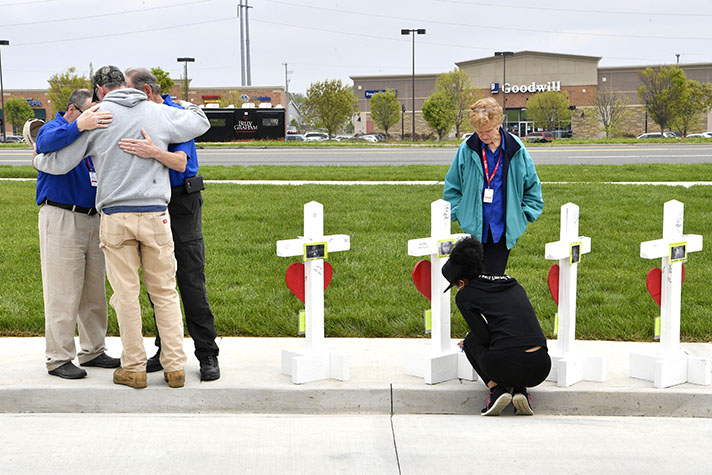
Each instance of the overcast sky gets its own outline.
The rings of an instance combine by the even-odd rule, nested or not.
[[[600,66],[663,64],[674,64],[679,53],[681,63],[712,62],[712,3],[698,0],[573,2],[554,0],[491,0],[482,2],[462,0],[331,0],[250,0],[249,27],[253,85],[285,85],[285,63],[289,64],[290,92],[305,92],[310,83],[334,78],[350,83],[349,75],[411,74],[411,38],[400,34],[401,28],[426,28],[427,34],[416,38],[416,73],[438,73],[452,70],[457,62],[489,56],[498,50],[518,51],[529,50],[603,57]],[[47,78],[72,66],[88,75],[90,61],[95,68],[112,63],[124,69],[130,66],[160,66],[178,80],[184,71],[176,57],[196,57],[196,62],[188,65],[193,86],[240,86],[241,80],[237,0],[128,0],[120,1],[38,0],[0,0],[0,40],[8,39],[11,45],[1,47],[4,85],[7,89],[47,88]]]

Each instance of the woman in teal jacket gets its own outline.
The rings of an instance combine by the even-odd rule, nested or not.
[[[484,272],[491,274],[504,274],[509,252],[526,229],[528,222],[533,222],[540,216],[544,205],[541,192],[541,184],[530,156],[519,138],[510,134],[501,128],[503,116],[502,109],[493,98],[486,98],[478,101],[473,105],[470,120],[476,131],[469,139],[461,144],[446,176],[443,195],[451,205],[451,217],[458,222],[464,231],[481,241],[484,247]]]

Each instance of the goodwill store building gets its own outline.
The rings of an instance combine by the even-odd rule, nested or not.
[[[598,89],[607,88],[628,101],[628,112],[621,128],[625,135],[636,136],[647,131],[656,132],[659,128],[646,113],[636,90],[642,85],[638,74],[649,66],[609,67],[599,67],[600,57],[528,51],[521,51],[509,56],[495,56],[455,63],[457,67],[468,74],[473,84],[483,97],[495,97],[501,105],[506,95],[506,114],[509,130],[523,137],[535,129],[527,116],[526,109],[528,99],[537,92],[552,91],[567,93],[572,111],[572,123],[565,128],[575,137],[591,138],[603,135],[593,106]],[[370,117],[369,99],[376,92],[388,89],[394,89],[403,108],[405,134],[410,135],[412,128],[413,96],[415,104],[416,135],[433,133],[422,118],[422,104],[434,90],[438,74],[419,74],[415,76],[415,96],[413,93],[412,74],[384,76],[352,76],[360,114],[356,121],[356,132],[366,133],[375,131],[376,127]],[[712,63],[680,64],[687,77],[705,83],[712,83]],[[698,132],[712,130],[712,117],[708,115],[700,120],[689,132]],[[402,128],[400,123],[389,130],[389,134],[400,136]]]

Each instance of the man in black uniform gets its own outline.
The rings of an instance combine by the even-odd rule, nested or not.
[[[536,386],[545,380],[550,370],[551,364],[546,345],[546,340],[525,290],[515,279],[509,276],[482,274],[483,247],[475,238],[464,238],[457,243],[441,272],[450,283],[448,288],[457,287],[456,304],[471,330],[460,344],[472,366],[491,391],[481,415],[498,415],[512,402],[518,415],[533,415],[530,398],[526,388]]]
[[[188,331],[195,344],[195,354],[200,363],[200,376],[202,381],[212,381],[221,378],[218,360],[219,349],[216,342],[215,320],[207,296],[205,276],[205,252],[202,231],[202,197],[200,191],[204,189],[202,177],[198,175],[198,159],[194,140],[180,144],[170,144],[167,152],[156,148],[149,137],[144,134],[145,139],[123,139],[118,145],[123,149],[129,149],[138,156],[156,158],[169,168],[172,191],[168,209],[170,215],[177,265],[176,277],[183,305]],[[151,101],[173,107],[181,107],[173,103],[169,94],[162,95],[155,76],[147,69],[133,68],[126,71],[126,79],[129,87],[143,91]],[[156,345],[159,351],[147,361],[147,372],[154,372],[162,369],[160,361],[161,343],[160,336],[157,332]],[[186,156],[185,167],[173,168],[171,155],[182,154]]]

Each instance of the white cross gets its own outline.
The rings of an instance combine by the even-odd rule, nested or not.
[[[605,381],[605,364],[603,358],[597,357],[582,356],[574,353],[572,349],[575,338],[576,315],[577,277],[577,268],[583,254],[589,253],[591,249],[591,238],[579,235],[579,207],[571,202],[561,206],[560,231],[560,240],[556,242],[550,242],[545,245],[545,255],[546,259],[559,261],[559,283],[558,310],[557,349],[551,353],[552,363],[551,371],[547,379],[553,381],[557,381],[558,386],[567,387],[582,380]]]
[[[451,379],[458,378],[476,380],[477,376],[463,353],[453,345],[451,338],[451,291],[443,293],[449,284],[440,271],[448,259],[449,253],[443,254],[443,242],[447,248],[448,242],[454,243],[458,239],[469,236],[468,234],[451,234],[451,204],[441,199],[431,203],[431,237],[408,240],[408,254],[412,256],[430,256],[431,266],[431,310],[432,322],[430,355],[419,353],[407,354],[405,365],[406,374],[425,378],[426,384],[434,384]]]
[[[664,203],[663,230],[663,239],[642,242],[640,246],[640,257],[647,259],[662,259],[662,268],[660,314],[661,321],[659,351],[655,355],[630,354],[630,377],[652,381],[657,389],[688,382],[705,385],[712,384],[710,360],[686,355],[680,346],[680,328],[682,263],[691,252],[702,251],[703,239],[701,235],[683,234],[684,204],[675,200]],[[679,251],[683,251],[683,258],[677,259]]]
[[[350,249],[350,237],[346,235],[335,235],[325,236],[323,230],[323,204],[313,201],[304,205],[304,236],[296,239],[277,241],[277,256],[284,257],[303,255],[305,260],[305,301],[306,337],[305,346],[302,351],[282,350],[282,373],[292,376],[293,383],[297,384],[329,378],[338,379],[344,381],[349,379],[349,360],[348,356],[328,352],[325,347],[324,328],[324,258],[311,259],[306,255],[310,246],[316,246],[319,250],[324,245],[323,249],[327,255],[333,252],[346,251]]]

